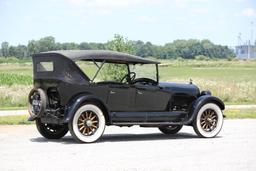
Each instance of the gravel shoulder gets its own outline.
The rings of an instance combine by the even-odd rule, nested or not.
[[[37,131],[34,125],[0,125],[0,162],[0,170],[120,170],[124,171],[151,170],[248,170],[256,171],[256,150],[255,146],[256,142],[256,119],[249,119],[237,120],[225,120],[223,129],[217,138],[207,139],[198,138],[191,127],[184,127],[178,135],[169,136],[161,134],[156,128],[141,128],[136,126],[129,128],[124,127],[122,128],[111,126],[106,128],[104,135],[97,143],[87,144],[79,144],[75,142],[69,134],[60,140],[48,140],[41,137]]]

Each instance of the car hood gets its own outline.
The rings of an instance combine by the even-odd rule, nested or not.
[[[165,90],[166,90],[172,93],[173,94],[186,94],[188,95],[197,97],[200,93],[199,89],[196,85],[192,84],[175,83],[167,82],[160,82],[159,85],[161,87]]]

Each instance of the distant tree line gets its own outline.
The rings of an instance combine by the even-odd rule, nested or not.
[[[230,58],[235,57],[235,53],[226,46],[218,45],[213,44],[210,40],[198,40],[194,39],[184,40],[176,40],[170,43],[166,43],[165,45],[155,45],[150,42],[144,42],[140,40],[136,41],[128,40],[126,38],[126,45],[129,50],[129,53],[143,57],[153,57],[161,59],[177,59],[175,58],[193,59],[198,57],[217,58]],[[117,41],[124,38],[120,35],[115,35],[114,39],[104,43],[83,42],[79,44],[72,42],[60,43],[55,41],[55,38],[51,36],[45,37],[38,40],[30,40],[27,45],[21,45],[15,46],[11,45],[7,42],[2,42],[1,45],[0,56],[5,57],[14,56],[21,59],[30,57],[32,54],[46,51],[57,50],[76,50],[103,49],[113,49],[112,45],[113,41]],[[114,50],[120,51],[117,46]],[[124,49],[127,47],[118,47],[120,48]]]

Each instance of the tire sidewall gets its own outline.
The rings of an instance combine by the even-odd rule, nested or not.
[[[44,137],[48,139],[59,139],[65,136],[68,131],[68,126],[67,124],[61,125],[59,125],[63,127],[59,129],[62,129],[57,132],[59,133],[53,133],[47,130],[47,129],[44,123],[42,123],[40,118],[36,120],[36,126],[39,133]]]
[[[194,127],[195,131],[199,136],[207,138],[211,138],[216,136],[221,131],[223,123],[223,115],[221,110],[218,105],[217,105],[213,103],[207,103],[201,107],[197,115],[196,119],[194,123]],[[215,111],[217,115],[218,119],[217,121],[217,125],[215,129],[213,131],[209,132],[204,131],[200,123],[200,119],[203,113],[206,109],[211,109]]]
[[[177,133],[182,129],[183,125],[173,125],[173,126],[159,127],[159,129],[162,133],[167,134],[176,134]]]
[[[105,129],[105,117],[103,113],[100,108],[93,104],[86,104],[82,106],[77,110],[69,124],[69,128],[71,133],[74,138],[80,142],[90,143],[93,142],[97,141],[102,135]],[[93,111],[97,116],[99,120],[99,126],[96,131],[93,135],[87,136],[83,135],[79,130],[77,123],[80,116],[84,111]]]

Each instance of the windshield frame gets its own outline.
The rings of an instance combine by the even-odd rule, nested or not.
[[[156,80],[154,80],[158,83],[156,84],[159,84],[159,73],[158,64],[154,64],[156,68]],[[128,64],[127,63],[129,75],[130,78],[130,71],[131,73],[130,69],[130,65]],[[139,65],[137,64],[130,64],[133,65]],[[140,64],[143,65],[149,65],[147,64]]]

